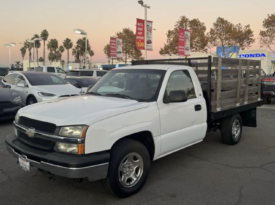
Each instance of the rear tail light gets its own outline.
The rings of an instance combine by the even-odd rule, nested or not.
[[[262,79],[262,81],[266,82],[275,81],[275,79]]]

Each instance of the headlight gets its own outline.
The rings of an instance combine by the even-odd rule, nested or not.
[[[56,142],[56,144],[54,148],[55,151],[60,152],[75,154],[84,154],[84,144],[73,144],[58,142]]]
[[[19,122],[20,117],[18,113],[17,113],[15,117],[15,123],[18,124]]]
[[[80,138],[84,138],[86,134],[87,128],[89,127],[85,126],[69,126],[65,127],[61,127],[60,132],[59,130],[59,135],[65,137]]]
[[[14,98],[12,102],[15,104],[19,104],[22,103],[21,98],[22,97],[18,96]]]
[[[50,93],[38,92],[38,95],[42,97],[54,97],[55,95]]]

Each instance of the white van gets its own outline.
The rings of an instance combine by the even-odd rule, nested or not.
[[[66,71],[65,71],[62,69],[58,67],[48,66],[42,66],[34,68],[34,70],[32,71],[39,72],[44,72],[51,73],[55,74],[64,79],[65,79],[66,75],[67,75]]]

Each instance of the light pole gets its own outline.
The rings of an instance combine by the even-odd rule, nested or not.
[[[76,34],[85,35],[85,39],[86,37],[85,42],[85,46],[84,61],[84,70],[86,65],[86,61],[87,47],[87,32],[83,31],[85,30],[79,29],[74,29],[74,31]]]
[[[151,7],[146,4],[144,4],[143,0],[139,0],[138,2],[141,6],[145,8],[145,29],[144,27],[145,31],[145,60],[147,60],[147,9],[151,9],[149,8]]]
[[[9,66],[11,70],[11,47],[16,45],[16,43],[10,43],[8,44],[4,44],[6,45],[4,46],[9,48]]]
[[[34,48],[33,46],[34,49],[33,54],[33,58],[34,68],[35,66],[35,43],[36,41],[40,41],[43,39],[39,38],[35,38],[31,40],[26,40],[30,43],[33,43],[34,44]],[[37,57],[37,62],[38,60],[38,55]],[[39,66],[38,64],[37,66]]]

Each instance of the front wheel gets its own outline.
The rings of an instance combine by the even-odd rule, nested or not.
[[[35,97],[32,96],[27,99],[27,103],[25,104],[30,105],[37,103],[37,101]]]
[[[138,192],[144,185],[147,179],[149,173],[150,165],[150,157],[148,152],[145,146],[138,141],[129,139],[125,139],[118,143],[112,148],[111,153],[111,158],[109,166],[108,177],[103,182],[105,189],[109,192],[118,197],[122,197],[123,198],[128,197]]]
[[[230,116],[226,118],[222,121],[221,128],[221,133],[222,141],[226,144],[231,145],[235,145],[240,141],[242,134],[242,120],[240,115],[239,114],[235,114],[237,115]]]

